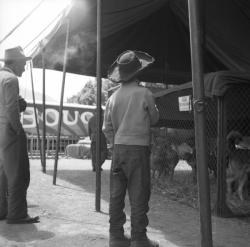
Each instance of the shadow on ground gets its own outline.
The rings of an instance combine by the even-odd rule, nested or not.
[[[151,196],[149,216],[150,222],[150,232],[153,233],[163,235],[166,240],[161,246],[195,247],[200,245],[200,225],[199,210],[183,204],[179,203],[179,200],[174,201],[174,196],[170,197],[171,191],[171,183],[170,185],[170,194],[158,193],[153,192]],[[212,217],[212,226],[214,247],[221,247],[228,246],[226,247],[246,246],[250,240],[249,234],[250,230],[249,225],[237,219],[225,219],[216,217]],[[57,174],[58,178],[77,186],[90,193],[95,194],[95,173],[89,170],[70,170],[62,169]],[[103,170],[101,178],[101,199],[107,202],[109,201],[109,170]],[[130,214],[130,209],[127,201],[125,210],[128,216]],[[47,174],[53,176],[53,171],[48,169]],[[183,173],[183,171],[176,171],[175,175],[177,176]],[[59,181],[56,186],[62,186]],[[185,174],[189,177],[189,171]],[[78,188],[70,188],[74,190]],[[172,245],[168,245],[168,243],[172,243]],[[230,244],[228,241],[230,238]]]
[[[95,179],[96,173],[89,170],[59,170],[57,174],[57,178],[60,179],[64,180],[74,185],[78,186],[91,193],[95,193]],[[109,171],[105,170],[103,172],[102,170],[101,183],[101,198],[104,200],[108,202],[109,200]],[[49,175],[53,176],[53,171],[51,170],[47,170],[47,175]],[[57,186],[63,186],[59,184],[61,182],[57,182]],[[77,188],[71,188],[69,189],[77,190]]]
[[[198,210],[192,208],[185,205],[180,204],[169,199],[166,196],[152,193],[151,197],[149,217],[150,221],[151,232],[163,235],[165,239],[173,244],[170,246],[191,247],[200,246],[200,227],[199,214]],[[95,193],[95,173],[89,170],[63,170],[58,171],[57,177],[81,188],[90,193]],[[109,171],[106,170],[102,171],[101,184],[101,198],[107,202],[109,201]],[[214,231],[214,240],[219,243],[213,246],[225,246],[219,244],[224,241],[223,236],[226,240],[228,237],[220,233],[220,231]],[[127,202],[125,210],[128,216],[130,214],[130,209]],[[47,175],[53,176],[53,171],[47,170]],[[58,180],[57,186],[62,186]],[[168,246],[167,244],[160,246]]]
[[[10,241],[21,242],[31,242],[35,240],[44,240],[49,239],[54,237],[54,233],[53,233],[49,231],[42,231],[38,230],[35,224],[30,224],[24,225],[23,224],[21,228],[20,225],[15,225],[1,224],[0,227],[1,236]]]

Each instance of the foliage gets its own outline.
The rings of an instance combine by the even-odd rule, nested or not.
[[[97,97],[97,84],[95,79],[87,81],[83,88],[82,87],[81,91],[67,99],[67,102],[70,103],[74,103],[88,105],[96,105]],[[107,79],[103,79],[102,82],[102,92],[101,99],[102,105],[105,105],[108,98],[108,90],[116,85]]]

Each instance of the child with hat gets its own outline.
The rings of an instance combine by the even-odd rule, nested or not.
[[[110,178],[110,206],[109,210],[110,216],[110,234],[109,247],[155,247],[159,246],[157,242],[149,239],[146,234],[147,230],[148,220],[147,213],[149,209],[148,205],[150,197],[150,165],[149,161],[150,153],[150,126],[156,124],[159,118],[159,113],[157,108],[151,91],[146,88],[139,85],[138,75],[147,67],[154,62],[154,58],[148,54],[140,51],[124,51],[111,66],[108,72],[108,78],[114,82],[121,83],[120,88],[110,96],[107,102],[105,110],[103,126],[103,131],[106,137],[113,148],[113,153]],[[131,239],[124,235],[124,230],[123,226],[126,221],[126,216],[124,212],[125,201],[125,197],[127,190],[128,192],[131,209]]]

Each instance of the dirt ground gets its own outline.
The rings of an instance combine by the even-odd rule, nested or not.
[[[21,247],[25,246],[52,247],[108,247],[108,209],[109,187],[109,173],[110,161],[105,162],[102,174],[102,185],[101,212],[95,212],[95,174],[91,170],[91,165],[90,160],[64,159],[60,159],[58,164],[57,185],[52,185],[54,160],[47,160],[47,170],[46,174],[41,172],[41,165],[39,160],[31,160],[31,182],[28,194],[28,202],[29,212],[31,216],[39,215],[41,220],[39,224],[23,225],[7,225],[4,221],[0,221],[0,247]],[[149,237],[159,241],[161,247],[196,247],[201,246],[200,241],[200,229],[199,212],[198,210],[170,199],[165,195],[161,193],[156,193],[154,189],[151,197],[149,217],[150,222],[148,230]],[[249,246],[250,240],[250,222],[235,218],[225,219],[224,218],[212,217],[212,230],[214,247],[245,247]],[[127,223],[125,228],[128,233],[130,228],[129,211],[129,206],[126,207],[127,219]],[[186,169],[185,167],[177,166],[177,169]]]

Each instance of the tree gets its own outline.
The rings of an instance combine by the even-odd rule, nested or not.
[[[67,99],[67,102],[70,103],[74,103],[88,105],[96,105],[97,85],[95,80],[90,80],[86,82],[86,83],[79,93],[76,94]],[[106,105],[105,104],[108,98],[108,90],[113,87],[117,85],[113,83],[107,79],[103,79],[102,82],[102,105]]]

